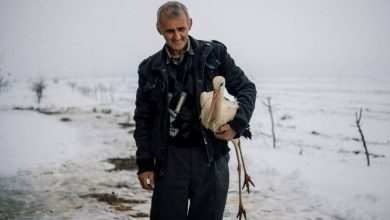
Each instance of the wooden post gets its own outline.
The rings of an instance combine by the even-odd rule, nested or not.
[[[273,140],[273,148],[276,148],[276,139],[275,130],[273,114],[272,109],[271,101],[271,97],[267,97],[267,103],[263,102],[263,103],[268,109],[270,115],[271,121],[271,129]]]
[[[367,166],[370,166],[369,152],[368,151],[365,139],[362,131],[361,128],[360,124],[362,115],[362,109],[360,109],[359,116],[357,112],[356,113],[356,124],[358,128],[359,132],[361,136],[361,139],[363,143],[363,147],[364,147],[367,160]]]

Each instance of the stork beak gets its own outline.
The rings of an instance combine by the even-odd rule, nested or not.
[[[209,112],[207,121],[208,123],[210,122],[212,117],[215,110],[216,103],[218,99],[220,88],[216,89],[214,89],[213,92],[213,96]]]

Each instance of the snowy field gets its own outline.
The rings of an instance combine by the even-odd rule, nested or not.
[[[302,219],[322,220],[329,219],[366,219],[385,220],[390,218],[390,79],[302,79],[270,78],[264,79],[259,77],[255,80],[259,94],[254,115],[251,123],[253,140],[243,140],[242,144],[248,170],[256,186],[249,195],[245,193],[244,204],[249,220]],[[134,127],[132,119],[137,79],[128,77],[61,78],[44,80],[47,86],[39,105],[31,88],[36,79],[19,80],[7,78],[11,86],[0,93],[0,219],[148,219],[151,193],[143,191],[139,186],[134,165],[135,146],[132,134]],[[238,189],[235,154],[232,149],[230,166],[231,170],[230,188],[224,220],[235,219],[238,208]],[[355,114],[361,107],[363,111],[361,124],[370,154],[371,164],[368,168],[359,132],[355,124]],[[270,116],[265,105],[266,97],[271,97],[276,137],[276,149],[272,144]]]

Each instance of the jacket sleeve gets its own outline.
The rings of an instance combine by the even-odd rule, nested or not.
[[[222,66],[222,74],[225,74],[226,86],[227,91],[237,99],[239,106],[236,114],[234,119],[227,123],[238,133],[236,138],[240,136],[243,130],[249,126],[249,122],[252,116],[255,106],[256,97],[257,93],[255,84],[249,80],[241,68],[236,65],[234,60],[229,54],[225,46],[221,43],[217,43],[217,45],[219,56],[222,60],[221,62]]]
[[[137,148],[136,153],[136,159],[138,167],[138,174],[146,171],[150,171],[154,169],[154,159],[153,154],[151,150],[152,124],[153,118],[153,114],[150,102],[146,93],[144,89],[146,84],[147,78],[147,71],[146,64],[147,60],[145,60],[139,65],[138,72],[139,77],[138,82],[138,87],[136,95],[135,107],[134,116],[135,126],[134,137],[136,144]]]

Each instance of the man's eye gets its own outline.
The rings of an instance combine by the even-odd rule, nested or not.
[[[183,32],[187,29],[183,27],[181,28],[179,28],[178,31]]]

